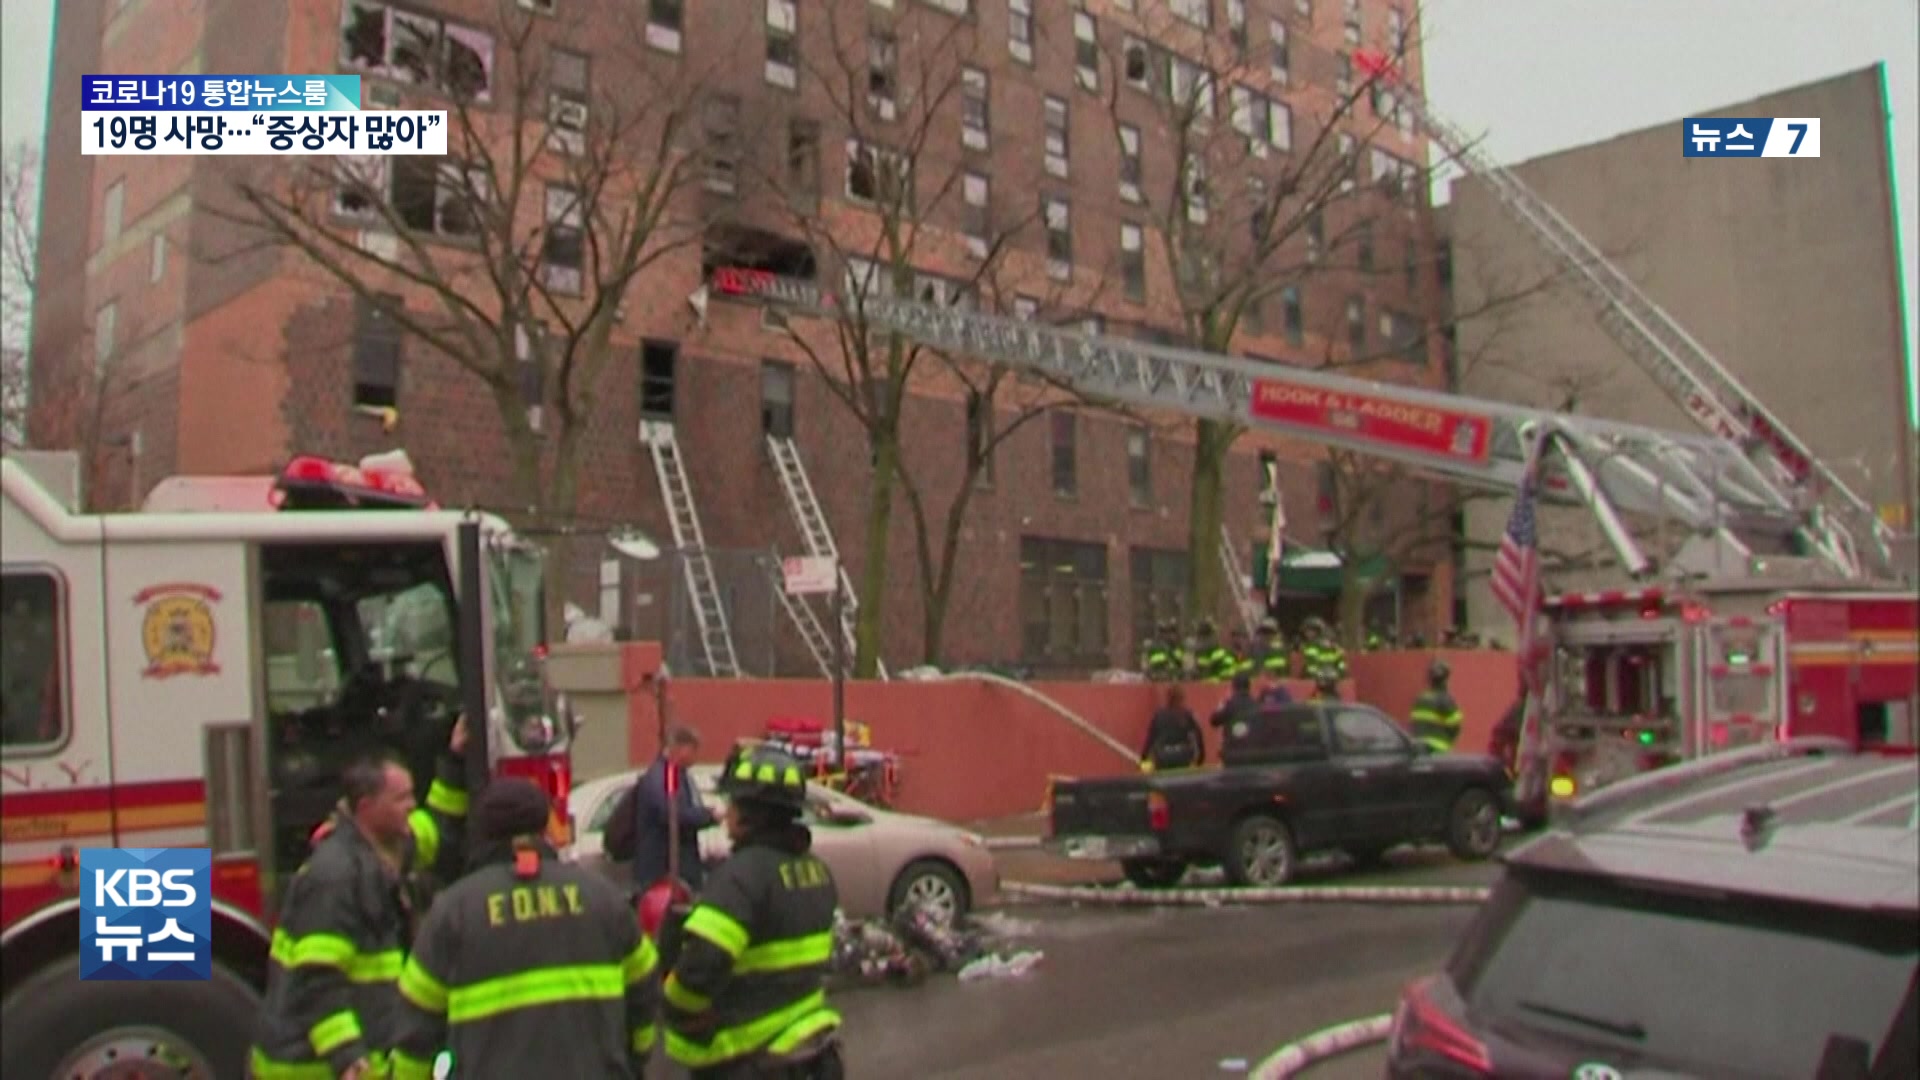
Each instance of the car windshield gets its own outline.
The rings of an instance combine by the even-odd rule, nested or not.
[[[1585,880],[1528,875],[1505,880],[1488,906],[1485,923],[1464,945],[1452,972],[1475,1018],[1632,1050],[1669,1065],[1725,1075],[1798,1077],[1815,1075],[1831,1038],[1852,1039],[1871,1057],[1879,1054],[1914,989],[1920,935],[1911,914],[1874,916],[1631,891]]]

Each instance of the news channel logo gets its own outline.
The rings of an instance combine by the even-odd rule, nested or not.
[[[82,981],[207,981],[211,975],[211,853],[209,848],[87,848],[80,851],[81,888],[80,977]]]
[[[449,122],[445,110],[360,109],[360,75],[83,75],[81,88],[83,156],[162,155],[338,156],[445,155]]]
[[[1742,118],[1686,118],[1682,121],[1684,157],[1705,157],[1820,158],[1820,118]]]

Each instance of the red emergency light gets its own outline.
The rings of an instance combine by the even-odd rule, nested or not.
[[[311,455],[293,458],[281,472],[276,484],[277,504],[283,509],[438,509],[403,460],[377,463],[371,457],[357,467]]]

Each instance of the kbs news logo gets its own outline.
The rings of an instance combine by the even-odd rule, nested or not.
[[[80,851],[81,886],[80,977],[83,981],[182,981],[211,979],[211,854],[208,848],[122,849],[90,848]]]

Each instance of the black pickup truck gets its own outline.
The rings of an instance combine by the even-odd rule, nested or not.
[[[1511,812],[1511,782],[1503,766],[1489,755],[1434,754],[1375,708],[1347,702],[1314,702],[1260,708],[1233,721],[1224,735],[1221,766],[1105,778],[1056,781],[1050,793],[1051,827],[1047,848],[1071,858],[1119,860],[1129,880],[1146,888],[1176,884],[1191,865],[1222,865],[1234,884],[1274,887],[1293,879],[1303,854],[1336,849],[1365,862],[1402,843],[1442,840],[1458,858],[1478,860],[1493,855],[1501,840],[1501,816]]]

